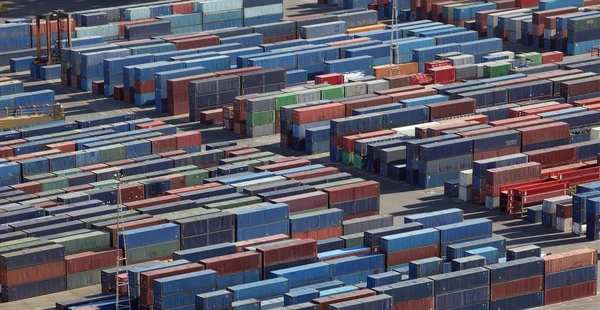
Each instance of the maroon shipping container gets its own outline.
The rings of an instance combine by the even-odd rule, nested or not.
[[[384,136],[393,135],[397,133],[392,130],[385,129],[383,130],[374,131],[370,132],[344,136],[341,137],[341,146],[342,150],[347,151],[353,153],[354,149],[355,141],[372,138]]]
[[[181,174],[170,174],[172,175],[161,176],[161,178],[164,178],[170,180],[171,184],[171,189],[177,189],[184,188],[185,186],[185,176]]]
[[[544,305],[548,305],[577,299],[591,296],[595,296],[597,292],[597,281],[595,280],[593,281],[577,284],[544,291]]]
[[[245,156],[248,155],[255,154],[260,152],[260,150],[255,148],[247,148],[239,150],[229,152],[229,156],[230,158],[235,157]]]
[[[438,125],[437,125],[427,128],[427,137],[431,137],[440,136],[442,131],[457,129],[462,128],[479,125],[480,123],[476,121],[458,121],[454,122],[442,123]]]
[[[573,204],[557,204],[557,210],[556,215],[558,218],[569,219],[573,217]]]
[[[544,288],[544,276],[539,276],[535,277],[527,278],[513,281],[496,284],[492,284],[490,288],[490,297],[492,301],[505,298],[516,296],[538,291],[542,291]]]
[[[273,172],[295,168],[306,166],[310,165],[312,163],[308,160],[304,159],[300,159],[281,163],[271,164],[257,167],[254,169],[258,172],[262,172],[267,171]]]
[[[167,81],[167,90],[174,93],[181,92],[188,92],[188,86],[189,82],[194,81],[206,79],[216,77],[215,73],[208,73],[192,76],[179,78],[169,79]]]
[[[121,184],[118,188],[122,203],[126,203],[143,200],[145,196],[144,191],[144,186],[140,184]]]
[[[21,190],[26,194],[33,194],[37,193],[42,192],[42,187],[41,183],[37,182],[28,182],[26,183],[22,183],[9,186],[15,190]]]
[[[222,124],[224,120],[223,111],[223,109],[212,109],[214,110],[209,110],[200,112],[200,123],[204,125],[209,125]]]
[[[258,94],[247,94],[249,95],[244,95],[235,97],[234,100],[233,106],[234,114],[234,121],[239,123],[239,122],[247,120],[246,119],[246,103],[248,99],[251,99],[260,97],[260,95]]]
[[[577,156],[576,147],[572,145],[565,145],[546,149],[537,150],[533,151],[525,152],[523,153],[528,156],[528,160],[531,162],[537,162],[541,164],[542,168],[546,168],[569,164],[576,162]]]
[[[536,120],[522,122],[510,124],[505,125],[506,128],[510,129],[514,129],[530,127],[549,124],[554,123],[556,123],[556,121],[552,119],[538,119]],[[534,116],[538,116],[536,115],[531,115]]]
[[[304,124],[329,120],[344,117],[345,115],[345,106],[340,103],[333,103],[331,104],[295,109],[292,112],[292,122],[295,124]]]
[[[471,137],[488,134],[502,132],[507,130],[509,129],[503,126],[497,126],[495,127],[488,128],[476,130],[457,133],[457,135],[461,136],[462,137]]]
[[[504,87],[506,86],[520,84],[532,82],[539,80],[539,78],[529,76],[527,77],[516,79],[503,81],[499,82],[492,83],[490,84],[496,87]]]
[[[389,253],[386,253],[386,267],[394,266],[402,264],[407,264],[411,261],[432,257],[439,257],[440,253],[440,246],[437,244],[433,245],[427,246],[407,250]]]
[[[100,164],[88,165],[90,166],[77,167],[84,172],[88,172],[96,170],[104,169],[105,168],[109,168],[109,166],[105,164],[101,163]]]
[[[522,133],[522,145],[525,145],[538,142],[555,140],[565,138],[569,138],[569,128],[567,123],[561,122],[553,122],[555,123],[516,129]]]
[[[556,70],[529,75],[530,76],[536,77],[540,79],[551,79],[566,76],[578,74],[583,73],[583,71],[578,69],[573,69],[569,70]],[[553,17],[554,19],[557,17]]]
[[[46,202],[34,203],[30,205],[45,209],[46,208],[48,208],[58,206],[63,204],[61,203],[60,203],[52,201],[48,201]]]
[[[114,86],[113,89],[113,95],[115,100],[122,101],[124,100],[124,86],[120,85],[118,86]]]
[[[288,205],[290,210],[289,211],[290,213],[303,211],[328,206],[328,195],[321,191],[312,192],[280,198],[270,200],[274,203],[284,203]]]
[[[165,268],[147,271],[140,274],[140,289],[148,292],[153,291],[153,286],[155,278],[156,279],[189,273],[205,270],[204,265],[197,263],[191,263],[187,264]]]
[[[153,206],[178,201],[182,198],[176,195],[166,195],[164,196],[160,196],[158,197],[141,200],[129,202],[124,204],[128,209],[133,210],[145,207]]]
[[[183,155],[187,154],[187,152],[183,150],[176,150],[172,151],[169,151],[161,153],[158,153],[156,154],[162,158],[169,158],[175,156]]]
[[[333,204],[348,201],[356,200],[365,198],[376,197],[380,196],[380,186],[379,182],[373,181],[366,181],[357,183],[338,186],[327,188],[322,191],[326,192],[329,196],[329,205]]]
[[[174,136],[162,136],[160,137],[150,138],[147,140],[151,142],[151,145],[152,153],[157,153],[169,151],[178,149],[177,148],[176,143],[176,137]]]
[[[475,152],[473,155],[473,160],[481,160],[508,155],[520,153],[522,147],[518,146],[514,146],[512,147],[508,147],[500,149],[481,152]]]
[[[193,186],[176,189],[165,191],[165,195],[178,195],[182,193],[198,190],[206,189],[214,187],[222,186],[222,184],[214,182],[215,183],[208,183],[200,185]]]
[[[452,83],[456,81],[456,68],[452,66],[440,66],[442,67],[437,67],[431,68],[427,70],[427,73],[432,75],[433,77],[434,83],[444,84],[447,83]]]
[[[566,7],[564,8],[554,9],[542,11],[533,12],[532,17],[532,23],[534,24],[543,26],[544,24],[544,18],[546,17],[558,15],[562,15],[570,13],[577,12],[577,8],[575,7]]]
[[[550,106],[555,105],[559,105],[560,103],[553,101],[550,102],[547,102],[536,104],[525,106],[518,107],[509,109],[509,119],[507,120],[502,120],[496,122],[500,122],[501,125],[506,125],[510,123],[515,123],[509,120],[512,118],[521,117],[521,116],[525,116],[522,112],[527,110]],[[526,120],[529,121],[531,120]]]
[[[399,75],[397,76],[393,76],[383,78],[389,82],[389,87],[392,88],[396,88],[410,86],[412,83],[412,79],[410,75]]]
[[[22,139],[16,139],[8,141],[0,142],[0,146],[9,146],[19,144],[27,143],[29,141]]]
[[[542,257],[544,260],[545,274],[554,273],[563,271],[597,264],[598,254],[597,250],[586,248],[584,249],[579,249],[561,253],[553,254]]]
[[[582,106],[595,105],[600,103],[600,97],[597,97],[593,98],[574,101],[572,104],[575,106]]]
[[[123,223],[122,226],[125,231],[140,228],[153,226],[163,224],[167,222],[167,220],[163,218],[154,216],[155,217],[134,221]],[[112,237],[111,238],[111,243],[113,247],[116,247],[117,235],[117,224],[104,227],[104,230],[110,232]]]
[[[309,171],[300,172],[289,174],[284,175],[287,179],[300,180],[330,175],[339,173],[339,169],[334,167],[324,167],[326,168],[322,168]]]
[[[104,94],[104,81],[92,81],[92,93],[95,94],[100,95]]]
[[[23,268],[0,272],[0,284],[3,286],[13,286],[26,283],[33,282],[60,277],[66,275],[64,259],[58,261],[36,265]]]
[[[262,268],[261,261],[261,254],[253,251],[248,251],[201,260],[200,263],[203,264],[206,269],[210,269],[216,271],[219,276],[238,273],[240,272]]]
[[[289,156],[287,157],[277,158],[269,161],[269,164],[277,164],[282,163],[299,160],[300,158],[293,156]]]
[[[290,239],[290,237],[284,234],[279,234],[275,235],[269,236],[259,238],[241,241],[234,243],[234,245],[236,248],[236,252],[244,252],[246,247],[258,246],[258,245],[276,242]]]
[[[14,149],[13,149],[9,147],[0,147],[0,158],[5,158],[14,156]]]
[[[348,117],[353,115],[353,110],[363,108],[377,106],[392,103],[391,97],[387,96],[379,96],[375,97],[353,100],[343,102],[344,107],[345,111],[345,116]]]
[[[460,99],[454,100],[438,103],[432,104],[426,104],[426,106],[430,108],[430,120],[438,119],[467,114],[474,113],[476,112],[476,100],[469,98],[464,98]]]
[[[329,227],[308,231],[306,232],[292,233],[291,238],[305,239],[308,238],[317,240],[321,240],[330,238],[339,237],[343,235],[343,228],[340,224],[340,226]]]
[[[75,143],[70,141],[68,142],[63,142],[45,145],[47,150],[56,149],[60,150],[63,153],[73,152],[77,150],[77,147]]]
[[[125,165],[133,164],[136,162],[132,159],[125,159],[121,160],[110,162],[105,163],[110,167],[124,166]]]
[[[67,275],[88,271],[111,267],[116,265],[116,261],[117,249],[113,248],[106,249],[103,249],[74,254],[65,256],[66,270]],[[119,248],[119,256],[122,256],[122,250]]]
[[[434,309],[434,305],[435,297],[431,297],[418,299],[399,303],[395,303],[393,306],[393,310],[429,310]]]
[[[312,302],[317,304],[320,310],[329,310],[329,305],[339,303],[346,301],[359,299],[377,295],[375,291],[368,289],[361,289],[361,290],[345,293],[333,295],[325,297],[315,298]]]
[[[197,48],[218,45],[220,44],[220,40],[218,36],[209,35],[211,36],[205,36],[193,38],[185,39],[181,39],[172,41],[171,43],[175,44],[177,50],[181,50]]]
[[[574,107],[568,104],[558,104],[556,105],[552,105],[550,106],[533,109],[527,110],[521,112],[522,115],[538,115],[542,113],[544,113],[562,110],[571,108]]]
[[[92,186],[88,184],[83,184],[85,185],[81,185],[64,188],[62,190],[66,192],[66,193],[82,191],[93,189],[93,186]]]
[[[171,42],[184,39],[190,39],[194,38],[210,36],[210,34],[205,32],[202,32],[198,33],[188,34],[176,36],[163,39],[165,40],[165,41],[170,43]]]
[[[600,79],[599,75],[594,77],[561,82],[560,87],[560,96],[565,98],[585,94],[599,92],[600,90]]]
[[[376,90],[375,94],[380,95],[388,95],[400,93],[404,92],[408,92],[417,90],[421,90],[425,89],[425,87],[421,85],[413,85],[409,86],[396,87],[392,88],[391,85],[389,89],[388,89],[377,91]]]
[[[251,66],[253,67],[248,67],[233,69],[225,70],[214,72],[215,75],[220,76],[237,75],[241,75],[258,71],[263,70],[263,68],[259,66]]]
[[[486,170],[486,190],[487,194],[493,197],[498,197],[500,194],[500,186],[505,184],[540,179],[542,164],[535,162],[530,162],[522,164],[490,169]]]
[[[235,145],[235,146],[219,148],[224,152],[225,158],[229,158],[231,152],[237,151],[250,148],[246,145]]]
[[[154,80],[150,80],[140,81],[136,80],[134,83],[134,92],[138,94],[151,93],[155,92],[155,82]]]
[[[312,239],[304,239],[300,240],[294,240],[288,243],[268,246],[260,246],[256,248],[256,251],[262,255],[262,266],[264,267],[312,257],[316,257],[318,251],[317,248],[317,241]]]

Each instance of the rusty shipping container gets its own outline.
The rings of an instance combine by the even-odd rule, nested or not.
[[[526,278],[513,281],[495,284],[492,284],[490,288],[490,299],[493,301],[514,296],[530,293],[530,292],[543,291],[544,276],[538,276],[536,277]]]
[[[65,256],[66,273],[67,275],[104,268],[116,265],[116,261],[117,249],[113,248],[108,249],[91,251]],[[122,257],[122,249],[119,249],[120,255]]]
[[[461,98],[463,99],[452,100],[444,102],[432,104],[426,104],[430,109],[430,120],[432,120],[454,116],[468,114],[476,112],[476,101],[471,98]]]
[[[594,77],[586,78],[582,79],[572,80],[561,82],[560,87],[560,96],[565,98],[579,95],[591,93],[600,92],[600,79],[599,75]]]
[[[353,110],[357,109],[370,107],[377,106],[385,104],[393,103],[391,97],[382,95],[376,97],[359,99],[343,102],[346,117],[353,116]]]
[[[313,303],[318,305],[319,310],[328,310],[330,305],[346,301],[358,299],[377,295],[375,291],[368,289],[361,289],[361,290],[324,297],[313,299]]]
[[[516,129],[521,132],[522,136],[521,140],[523,145],[539,142],[546,141],[555,140],[569,137],[569,127],[567,123],[561,122],[555,122],[553,123],[536,126],[522,128]]]
[[[569,251],[569,252],[553,254],[549,255],[543,257],[544,260],[545,274],[554,273],[576,268],[588,266],[597,264],[598,256],[598,252],[593,249],[579,249],[577,250]]]
[[[402,251],[394,252],[386,254],[386,266],[394,266],[402,264],[407,264],[412,261],[432,257],[439,257],[440,253],[440,245],[436,244],[435,245],[425,246]]]
[[[323,121],[329,120],[337,118],[344,117],[345,115],[344,105],[340,103],[333,103],[331,104],[295,109],[292,112],[292,122],[295,124],[304,124]]]
[[[529,162],[537,162],[541,164],[542,168],[546,168],[569,164],[575,162],[577,158],[577,150],[575,146],[571,145],[565,145],[546,149],[536,150],[523,153],[528,156]]]
[[[515,129],[528,127],[532,127],[536,126],[549,124],[554,123],[556,123],[556,121],[552,119],[538,119],[536,120],[521,122],[510,124],[505,125],[506,128],[511,129]]]
[[[289,211],[290,213],[303,211],[328,206],[328,195],[321,191],[316,191],[314,192],[297,195],[280,198],[272,199],[271,202],[276,203],[284,203],[288,205],[290,210]]]
[[[380,183],[375,181],[366,181],[362,182],[338,186],[327,188],[323,190],[329,195],[329,205],[333,204],[348,201],[363,199],[363,198],[378,197],[380,194]]]
[[[205,269],[210,269],[216,271],[219,276],[238,273],[249,270],[258,269],[262,268],[261,259],[261,254],[253,251],[247,251],[249,252],[244,252],[227,255],[201,260],[200,263],[204,265]]]
[[[58,261],[11,270],[0,273],[0,283],[3,286],[13,286],[21,284],[33,282],[65,276],[66,272],[65,262],[61,260]]]
[[[509,129],[503,126],[495,126],[497,127],[486,128],[477,130],[467,131],[458,133],[456,134],[462,137],[471,137],[488,134],[502,132],[507,130]]]
[[[595,296],[597,293],[597,280],[593,281],[557,288],[544,291],[544,305],[549,305],[586,297]]]
[[[312,257],[316,257],[317,253],[317,241],[312,239],[303,239],[301,240],[294,240],[288,243],[268,246],[260,246],[256,248],[257,252],[262,254],[262,266],[264,267]]]
[[[328,227],[309,231],[305,232],[293,233],[290,238],[297,238],[304,239],[308,238],[318,240],[328,239],[330,238],[339,237],[343,235],[343,228],[340,224],[340,226]]]
[[[486,170],[486,191],[489,196],[496,197],[500,196],[500,186],[503,184],[539,179],[541,174],[541,164],[536,162],[527,163],[491,169]]]

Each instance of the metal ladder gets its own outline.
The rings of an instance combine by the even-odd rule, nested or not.
[[[122,252],[123,254],[121,257],[121,251],[118,250],[121,248],[121,240],[120,236],[124,233],[124,225],[123,206],[120,193],[121,183],[117,184],[117,221],[116,226],[117,234],[116,249],[117,247],[116,268],[116,291],[115,295],[116,301],[116,310],[131,310],[131,302],[128,277],[122,278],[119,276],[121,272],[121,267],[125,265],[127,261],[127,254],[126,238],[123,238]],[[120,292],[122,286],[127,290],[126,301],[120,300]],[[115,175],[115,179],[119,179],[123,177],[122,175]]]

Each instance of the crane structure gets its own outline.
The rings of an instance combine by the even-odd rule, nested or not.
[[[63,40],[62,35],[63,31],[67,30],[67,47],[72,47],[72,39],[71,18],[71,14],[67,13],[63,10],[55,10],[47,14],[40,14],[35,16],[36,30],[37,57],[34,61],[35,64],[48,65],[61,64],[62,40]],[[52,42],[51,38],[52,30],[52,21],[56,21],[58,33],[58,42],[55,54],[52,49]],[[47,52],[46,57],[42,57],[42,48],[41,44],[42,28],[41,20],[45,21],[45,31]],[[66,29],[63,29],[63,21],[66,21]]]
[[[399,68],[396,64],[396,57],[398,49],[399,39],[397,28],[398,24],[398,15],[397,0],[392,0],[391,28],[392,28],[391,34],[390,47],[390,64],[389,68],[390,72],[390,76],[394,76],[394,71]]]
[[[128,277],[120,277],[121,269],[127,262],[127,253],[126,238],[121,237],[125,231],[124,226],[124,207],[122,203],[121,192],[121,184],[120,181],[117,185],[117,215],[116,228],[117,232],[116,249],[116,285],[115,302],[116,310],[131,310],[131,302]],[[126,301],[120,301],[121,296],[120,295],[122,286],[127,292]],[[115,175],[115,179],[119,179],[123,177],[123,175]],[[118,250],[122,248],[122,251]]]

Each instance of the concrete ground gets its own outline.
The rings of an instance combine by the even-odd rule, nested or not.
[[[368,180],[375,180],[381,182],[381,213],[394,215],[396,223],[402,223],[405,215],[446,209],[456,207],[465,211],[465,219],[485,218],[492,219],[494,235],[506,238],[508,247],[533,244],[542,247],[546,253],[556,253],[586,247],[600,250],[600,242],[590,242],[580,237],[576,237],[566,233],[561,233],[498,212],[487,210],[482,206],[478,206],[443,197],[443,188],[422,189],[344,166],[336,163],[340,170]],[[206,126],[188,122],[187,116],[166,116],[155,113],[153,107],[140,108],[105,97],[61,86],[59,81],[39,81],[30,79],[28,72],[10,73],[7,67],[0,67],[0,75],[25,81],[25,92],[43,89],[53,89],[56,93],[56,100],[64,106],[67,120],[72,120],[94,116],[126,112],[135,112],[141,117],[150,117],[177,126],[180,131],[201,130],[203,137],[203,144],[222,141],[232,141],[284,155],[292,155],[311,159],[316,163],[332,165],[324,154],[309,156],[287,149],[279,149],[279,139],[276,135],[251,139],[239,136],[215,126]],[[123,4],[124,1],[107,0],[99,1],[29,1],[0,1],[11,9],[9,13],[0,15],[3,18],[13,18],[53,10],[57,4],[67,6],[71,11],[89,8]],[[97,285],[38,297],[15,302],[0,304],[0,310],[26,310],[53,309],[56,302],[100,293],[100,287]],[[289,1],[285,0],[286,15],[309,14],[321,11],[327,11],[327,7],[317,5],[314,0]],[[600,300],[597,296],[567,303],[549,306],[543,309],[600,309]],[[520,46],[507,45],[505,50],[522,51]]]

